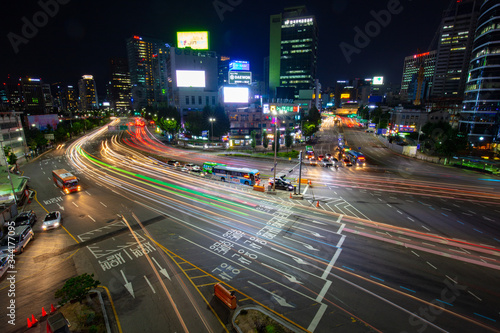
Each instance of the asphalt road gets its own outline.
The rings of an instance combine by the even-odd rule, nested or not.
[[[355,144],[361,143],[369,164],[363,169],[342,167],[338,170],[305,166],[303,177],[312,181],[312,186],[303,185],[304,200],[289,199],[288,193],[274,195],[253,191],[248,187],[197,177],[166,166],[139,153],[141,149],[188,162],[215,160],[230,164],[257,167],[268,175],[274,161],[226,157],[163,146],[148,139],[148,133],[136,133],[122,140],[104,132],[89,136],[64,150],[58,151],[24,167],[38,193],[39,200],[48,210],[61,209],[68,234],[57,229],[52,235],[71,241],[61,245],[63,250],[46,251],[54,258],[77,248],[78,252],[61,262],[72,273],[94,272],[100,281],[110,289],[124,332],[134,332],[141,328],[150,331],[226,331],[230,313],[213,296],[213,284],[220,282],[235,293],[239,304],[261,304],[304,329],[315,332],[418,331],[498,331],[499,264],[496,243],[500,238],[496,223],[498,204],[496,183],[481,183],[484,176],[410,160],[377,146],[376,138],[364,132],[346,130],[343,135]],[[67,167],[81,178],[82,192],[65,196],[52,183],[49,172],[57,167]],[[318,149],[334,151],[338,128],[323,128]],[[289,171],[289,162],[278,165],[278,171]],[[413,172],[402,172],[396,161],[409,167]],[[35,284],[32,292],[45,293]],[[57,274],[52,283],[65,279]],[[33,285],[33,278],[27,277],[25,281]],[[288,177],[298,177],[296,169]],[[37,253],[38,259],[51,257]],[[25,303],[30,295],[22,294]]]

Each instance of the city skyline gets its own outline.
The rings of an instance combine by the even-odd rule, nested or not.
[[[194,12],[180,4],[165,4],[154,1],[141,7],[128,3],[98,5],[92,1],[84,5],[76,2],[56,0],[25,5],[9,4],[9,16],[3,18],[5,22],[2,59],[5,66],[0,74],[5,78],[7,74],[18,76],[38,76],[50,83],[74,84],[84,74],[94,75],[99,95],[104,92],[104,83],[110,80],[108,64],[111,57],[126,57],[126,39],[135,34],[158,38],[174,44],[176,31],[191,30],[208,30],[210,34],[210,49],[221,55],[229,56],[233,59],[246,59],[250,61],[256,77],[263,80],[263,60],[269,53],[269,20],[271,15],[279,13],[286,7],[302,4],[279,2],[264,5],[261,1],[249,3],[243,1],[235,7],[223,2],[197,2],[189,8],[200,8]],[[355,2],[335,1],[328,3],[321,1],[307,2],[307,8],[310,14],[316,16],[319,30],[318,77],[323,87],[332,86],[336,80],[379,75],[386,77],[386,82],[399,84],[405,56],[426,50],[438,29],[443,10],[448,6],[449,0],[438,2],[432,10],[425,4],[410,2],[387,1],[376,4],[360,1]],[[356,39],[357,31],[370,29],[368,40]],[[22,27],[37,22],[36,32]]]

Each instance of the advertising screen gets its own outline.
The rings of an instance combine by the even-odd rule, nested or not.
[[[342,94],[341,95],[341,99],[349,99],[350,98],[350,94],[348,93],[344,93]]]
[[[176,70],[177,87],[205,87],[205,71],[183,70]]]
[[[229,71],[228,76],[228,83],[231,84],[246,84],[250,85],[252,82],[252,74],[251,72],[237,71]]]
[[[177,48],[184,48],[189,47],[193,49],[202,50],[209,50],[208,31],[195,31],[193,32],[177,32]]]
[[[383,77],[379,76],[378,77],[374,77],[372,83],[374,85],[383,85]]]
[[[236,61],[231,61],[229,64],[229,70],[234,71],[250,71],[250,65],[248,61],[244,61],[234,60]]]
[[[248,103],[249,95],[249,89],[245,87],[224,87],[223,89],[224,99],[224,103]]]

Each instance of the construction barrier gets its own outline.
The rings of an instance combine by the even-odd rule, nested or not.
[[[310,184],[310,181],[307,179],[302,179],[301,177],[300,183],[303,184]]]
[[[254,191],[265,192],[265,186],[254,185],[253,188]]]
[[[236,309],[236,297],[234,296],[234,292],[230,292],[223,286],[219,283],[218,283],[214,285],[214,292],[215,296],[219,298],[222,302],[232,310]]]

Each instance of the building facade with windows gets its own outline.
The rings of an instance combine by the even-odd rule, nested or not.
[[[500,2],[492,0],[486,0],[481,6],[474,38],[463,104],[463,108],[460,114],[459,129],[467,133],[469,142],[475,146],[488,146],[493,143],[497,144],[500,140],[500,14]]]
[[[446,98],[463,97],[470,59],[471,50],[473,42],[476,23],[481,1],[475,0],[456,1],[449,10],[444,12],[440,30],[440,38],[437,51],[436,62],[431,95],[436,98]]]
[[[270,43],[269,66],[269,94],[271,98],[278,98],[282,99],[289,96],[280,96],[280,91],[286,94],[290,91],[297,97],[300,89],[312,89],[315,85],[317,62],[318,36],[318,29],[315,16],[307,14],[307,8],[304,6],[286,8],[282,13],[270,16]],[[291,90],[284,89],[278,90],[279,87],[286,88],[291,88]]]
[[[127,59],[121,58],[112,58],[110,60],[111,78],[109,90],[111,107],[115,110],[124,112],[131,109],[131,91],[130,74],[128,68],[128,63]]]
[[[419,100],[423,99],[429,96],[432,88],[432,82],[435,70],[437,50],[426,52],[405,57],[404,62],[403,71],[400,94],[401,94],[403,99],[410,101],[414,101],[417,97],[417,93],[420,93]]]
[[[88,110],[98,109],[98,101],[96,89],[95,81],[92,75],[83,75],[81,79],[80,79],[78,83],[79,91],[79,108],[80,112],[84,112]]]

